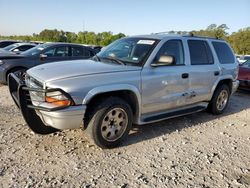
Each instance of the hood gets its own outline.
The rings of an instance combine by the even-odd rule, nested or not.
[[[21,55],[20,55],[10,52],[1,52],[0,55],[0,60],[11,59],[19,59],[24,58],[27,56]]]
[[[104,63],[102,62],[98,62],[91,60],[76,60],[72,61],[66,61],[50,63],[42,65],[37,66],[32,68],[27,71],[28,75],[29,75],[35,78],[40,81],[47,82],[62,79],[80,76],[83,76],[97,74],[102,74],[114,72],[128,71],[132,71],[141,70],[141,67],[137,66],[133,66]]]

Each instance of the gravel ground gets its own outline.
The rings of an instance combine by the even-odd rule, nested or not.
[[[101,150],[90,142],[84,132],[80,130],[65,131],[45,136],[36,135],[27,127],[20,113],[11,99],[6,86],[0,86],[0,187],[124,187],[240,187],[250,187],[250,92],[239,92],[232,96],[229,107],[223,115],[215,116],[202,112],[161,122],[143,126],[135,126],[131,132],[127,140],[121,147],[110,150]]]

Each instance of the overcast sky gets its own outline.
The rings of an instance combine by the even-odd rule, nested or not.
[[[144,34],[173,30],[180,31],[178,30],[186,31],[202,29],[213,23],[218,24],[226,24],[230,28],[229,32],[237,31],[238,29],[250,26],[250,0],[181,0],[115,0],[26,0],[0,0],[0,35],[21,35],[37,33],[46,28],[77,32],[84,30],[97,32],[110,31],[117,33],[121,32],[127,35]]]

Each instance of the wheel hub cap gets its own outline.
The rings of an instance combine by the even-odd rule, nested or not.
[[[227,103],[228,99],[228,94],[226,90],[222,90],[219,95],[217,99],[216,106],[217,104],[217,109],[220,110],[220,111],[224,109]]]
[[[125,131],[127,127],[128,123],[128,116],[126,112],[121,108],[114,108],[109,111],[106,114],[103,119],[101,127],[101,133],[103,138],[108,141],[115,141],[121,137]]]

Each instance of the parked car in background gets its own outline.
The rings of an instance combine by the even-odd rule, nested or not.
[[[28,70],[24,81],[20,81],[16,75],[10,73],[9,80],[9,89],[12,97],[21,110],[24,118],[29,126],[35,133],[46,134],[65,129],[85,128],[97,145],[103,148],[110,148],[119,145],[129,132],[132,124],[144,124],[201,111],[207,109],[214,115],[223,113],[227,106],[231,95],[236,91],[239,83],[237,79],[238,73],[238,64],[231,48],[225,41],[211,38],[188,36],[158,35],[145,35],[123,38],[114,42],[106,47],[95,56],[88,60],[68,61],[41,65]]]
[[[238,59],[239,64],[241,64],[247,61],[248,60],[250,60],[250,55],[236,55],[237,61]]]
[[[250,60],[247,60],[246,62],[240,65],[239,70],[238,81],[239,79],[240,84],[239,88],[241,89],[245,89],[250,90]]]
[[[19,43],[21,41],[7,40],[1,40],[0,43],[0,48],[3,48],[10,45],[15,43]]]
[[[103,47],[101,46],[95,46],[91,47],[96,51],[96,53],[100,52]]]
[[[38,45],[31,43],[15,43],[13,44],[12,44],[1,49],[0,52],[1,53],[8,52],[12,52],[18,54],[34,47]]]
[[[103,47],[98,45],[87,45],[85,44],[83,45],[91,48],[94,49],[96,53],[100,52]]]
[[[95,51],[91,48],[76,44],[64,43],[45,43],[32,48],[20,54],[8,54],[0,55],[0,83],[7,84],[7,78],[8,74],[13,73],[21,77],[22,77],[26,70],[32,67],[46,63],[58,61],[62,61],[82,59],[87,59],[95,55]],[[71,65],[73,66],[74,61]],[[62,67],[57,67],[60,68]]]

